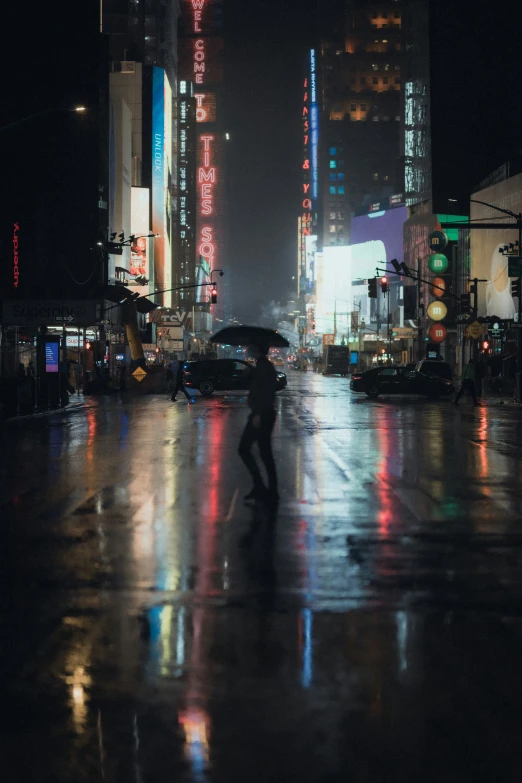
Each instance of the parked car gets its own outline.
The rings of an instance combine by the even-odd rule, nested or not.
[[[184,385],[189,389],[198,389],[203,396],[210,396],[216,390],[248,390],[251,383],[253,368],[251,364],[245,361],[225,359],[193,361],[184,363]],[[284,389],[287,384],[286,374],[278,371],[277,376],[277,391]]]
[[[411,394],[426,396],[431,399],[435,399],[441,396],[450,394],[454,391],[451,381],[423,371],[419,366],[424,363],[420,362],[414,371],[402,366],[386,366],[373,369],[361,374],[353,374],[349,388],[356,392],[364,392],[369,396],[374,398],[384,394],[398,394],[402,395]]]
[[[425,359],[418,362],[415,367],[415,372],[422,373],[431,376],[445,379],[451,382],[453,378],[453,373],[450,365],[444,361],[437,361]]]

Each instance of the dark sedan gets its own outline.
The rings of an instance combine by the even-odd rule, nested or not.
[[[251,383],[253,366],[246,361],[227,359],[216,359],[212,360],[191,361],[184,364],[184,372],[183,377],[185,386],[190,389],[198,389],[203,396],[210,396],[216,390],[249,390]],[[277,391],[284,389],[287,384],[286,374],[276,370],[277,380]]]
[[[380,395],[395,394],[401,395],[412,394],[425,396],[432,399],[451,394],[453,390],[452,382],[444,378],[432,376],[417,370],[413,371],[409,367],[397,366],[387,366],[376,368],[361,374],[353,374],[349,388],[355,392],[363,392],[374,399]]]

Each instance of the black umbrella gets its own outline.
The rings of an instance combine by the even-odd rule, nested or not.
[[[289,342],[279,333],[273,330],[254,326],[241,325],[225,327],[210,337],[212,343],[233,345],[237,346],[242,345],[258,345],[265,348],[274,347],[284,348],[289,346]]]

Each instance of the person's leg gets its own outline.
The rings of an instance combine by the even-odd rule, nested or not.
[[[176,380],[174,383],[174,389],[172,394],[171,401],[176,401],[176,396],[179,390],[179,386]]]
[[[458,406],[459,402],[465,391],[466,386],[465,388],[466,381],[465,380],[461,383],[461,387],[454,401],[454,404]]]
[[[180,387],[180,388],[183,392],[185,396],[189,401],[191,400],[191,396],[184,385],[182,383]]]
[[[250,415],[239,443],[238,453],[252,477],[254,484],[254,491],[264,490],[262,478],[257,464],[251,452],[252,446],[258,437],[258,431],[252,426],[252,415]]]
[[[258,439],[260,455],[266,469],[268,478],[268,488],[270,496],[275,499],[278,497],[278,484],[276,467],[272,449],[272,432],[275,424],[276,416],[275,410],[261,415],[261,426],[259,432]]]

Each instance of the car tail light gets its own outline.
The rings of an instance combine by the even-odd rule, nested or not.
[[[357,381],[355,380],[359,380],[363,377],[360,375],[352,375],[352,380]]]
[[[185,377],[186,376],[190,376],[191,374],[191,372],[186,370],[184,372]]]

